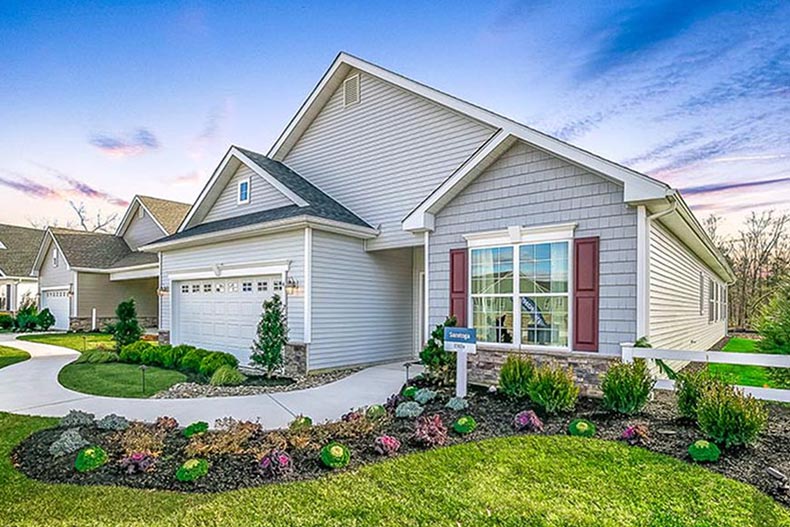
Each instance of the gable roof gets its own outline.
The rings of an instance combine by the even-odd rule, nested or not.
[[[44,231],[39,229],[4,224],[0,224],[0,276],[28,277],[37,253]]]
[[[123,236],[134,218],[138,207],[143,207],[165,236],[175,232],[191,208],[191,204],[179,202],[148,196],[135,195],[128,207],[116,231],[116,236]]]
[[[61,228],[50,228],[45,232],[50,236],[44,238],[32,269],[40,268],[43,258],[49,247],[50,243],[55,243],[68,266],[74,269],[103,270],[114,268],[137,266],[158,263],[158,256],[154,254],[142,253],[132,250],[126,243],[123,238],[113,234],[81,231]]]

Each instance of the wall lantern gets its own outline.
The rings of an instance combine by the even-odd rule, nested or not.
[[[299,291],[298,282],[294,277],[288,277],[285,288],[287,295],[295,295]]]
[[[157,295],[161,297],[167,296],[169,292],[169,288],[166,286],[164,286],[157,289]]]

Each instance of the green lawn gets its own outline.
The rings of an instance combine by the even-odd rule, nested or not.
[[[30,356],[27,352],[13,348],[4,346],[0,346],[0,368],[24,361],[30,358]]]
[[[73,349],[80,352],[101,348],[110,350],[114,348],[115,344],[112,335],[99,333],[61,333],[57,334],[24,335],[17,337],[20,340],[29,341],[60,346]]]
[[[110,397],[139,398],[148,397],[177,383],[186,381],[187,377],[182,372],[153,367],[148,367],[145,372],[146,388],[145,393],[142,392],[141,373],[139,365],[120,363],[91,364],[85,363],[77,364],[72,362],[59,371],[58,380],[65,387],[79,392]]]
[[[768,375],[768,369],[764,367],[756,366],[724,364],[709,364],[708,367],[710,372],[724,379],[727,383],[747,386],[766,387],[775,387]],[[748,339],[735,337],[730,339],[724,347],[723,351],[738,353],[755,353],[759,351],[756,348],[757,341]]]
[[[677,527],[790,526],[790,512],[750,486],[730,480],[708,470],[641,449],[613,442],[557,436],[524,436],[466,444],[408,456],[308,482],[283,484],[218,494],[186,494],[107,487],[87,487],[46,484],[27,479],[12,469],[8,456],[12,447],[33,431],[55,424],[53,419],[0,414],[0,501],[2,505],[2,524],[19,527],[42,526],[258,526],[424,526],[657,527]]]

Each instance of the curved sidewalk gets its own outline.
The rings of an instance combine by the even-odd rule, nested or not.
[[[182,424],[200,420],[213,424],[216,419],[228,416],[242,420],[259,420],[263,426],[270,429],[285,427],[297,414],[308,415],[316,422],[335,420],[351,409],[383,402],[403,384],[406,375],[401,363],[370,367],[333,383],[305,390],[252,396],[190,399],[129,399],[94,396],[71,391],[60,385],[57,380],[59,370],[80,355],[76,351],[61,347],[17,340],[11,335],[0,335],[0,345],[21,349],[30,353],[32,359],[0,369],[0,411],[30,415],[61,416],[73,409],[94,413],[98,418],[111,412],[135,420],[150,421],[163,414],[175,417]]]

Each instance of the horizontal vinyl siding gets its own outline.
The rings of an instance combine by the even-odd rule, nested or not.
[[[55,247],[53,242],[50,246],[43,260],[39,273],[39,285],[44,288],[49,287],[68,287],[72,282],[72,275],[64,259],[62,253],[59,257],[58,267],[54,267],[52,258]]]
[[[291,260],[289,275],[294,277],[300,285],[304,284],[304,230],[296,230],[266,236],[220,243],[161,253],[162,263],[162,284],[168,286],[170,273],[182,271],[211,270],[214,265],[258,264],[262,262],[285,260]],[[289,332],[289,339],[293,341],[303,340],[304,314],[304,296],[290,296],[287,300],[287,308]],[[170,295],[164,295],[161,302],[160,329],[170,331]]]
[[[650,271],[649,275],[650,305],[650,340],[653,347],[686,350],[706,350],[727,334],[725,320],[709,323],[708,279],[713,278],[715,283],[721,283],[709,269],[681,242],[658,223],[652,222],[650,228]],[[700,313],[700,273],[704,274],[702,312]]]
[[[157,316],[158,307],[157,284],[157,279],[153,278],[124,281],[110,281],[109,274],[79,272],[77,278],[77,312],[73,316],[84,317],[92,316],[92,309],[96,308],[98,317],[114,317],[117,304],[134,297],[138,316]]]
[[[309,366],[311,370],[335,367],[397,360],[412,356],[413,336],[413,299],[412,252],[411,248],[365,253],[363,242],[356,239],[314,230],[312,260],[312,343],[309,347]]]
[[[600,236],[600,260],[599,353],[619,356],[621,342],[634,341],[636,328],[636,211],[623,204],[623,187],[520,142],[515,144],[437,214],[435,231],[431,234],[429,243],[430,301],[430,322],[432,326],[444,321],[449,309],[449,250],[467,247],[462,234],[505,229],[509,226],[535,226],[577,222],[576,238]]]
[[[251,213],[292,205],[291,201],[270,184],[246,166],[242,164],[222,191],[203,221],[208,222]],[[250,181],[250,202],[245,204],[237,204],[238,182],[248,177]]]
[[[144,217],[140,218],[136,212],[123,237],[129,247],[134,250],[141,246],[166,236],[166,234],[159,228],[146,211]]]
[[[286,157],[284,162],[372,225],[381,227],[382,235],[368,242],[368,249],[378,249],[412,245],[421,242],[418,238],[402,230],[401,220],[493,134],[494,128],[478,123],[374,77],[361,73],[361,102],[347,108],[343,107],[342,86],[335,92],[307,130]]]

